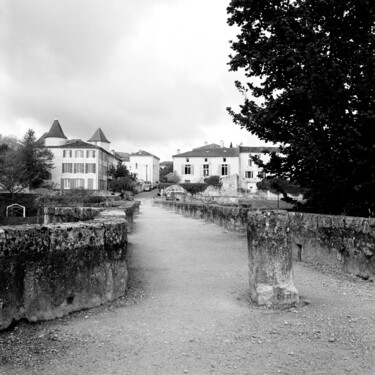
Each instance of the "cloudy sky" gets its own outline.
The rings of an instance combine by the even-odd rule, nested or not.
[[[243,101],[233,84],[240,74],[228,72],[228,56],[231,52],[229,42],[235,36],[235,30],[226,25],[228,0],[24,0],[0,0],[0,134],[21,137],[32,127],[38,137],[49,129],[56,116],[59,120],[67,137],[88,140],[99,126],[111,142],[111,147],[117,151],[132,152],[141,148],[155,154],[163,160],[169,160],[179,147],[183,153],[206,142],[219,143],[223,139],[226,146],[242,142],[246,145],[260,145],[256,137],[234,125],[226,111],[227,106],[237,107]]]

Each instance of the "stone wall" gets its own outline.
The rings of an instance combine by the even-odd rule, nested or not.
[[[38,225],[0,227],[0,330],[6,328],[14,322],[24,318],[30,321],[52,319],[80,309],[93,307],[122,296],[126,290],[128,274],[126,261],[128,224],[126,220],[133,223],[133,216],[139,209],[139,203],[135,202],[124,209],[113,209],[108,213],[101,211],[94,220],[86,222]]]
[[[335,216],[301,213],[285,212],[285,217],[288,223],[284,234],[290,244],[294,260],[315,264],[327,265],[364,278],[373,278],[375,274],[375,219],[339,216]],[[258,215],[256,210],[239,206],[221,206],[216,204],[200,203],[189,203],[155,200],[155,204],[161,205],[178,213],[191,217],[203,219],[220,225],[227,229],[241,232],[245,231],[252,217]],[[259,227],[257,231],[267,230]]]
[[[373,278],[375,274],[375,219],[354,217],[322,215],[302,213],[289,213],[290,237],[294,260],[316,264],[327,265],[364,278]]]
[[[173,210],[177,213],[187,216],[212,222],[225,228],[231,231],[245,232],[247,223],[247,214],[249,209],[237,206],[223,206],[216,204],[210,204],[198,202],[192,203],[188,203],[168,201],[161,199],[155,199],[154,204],[163,206],[168,209]]]

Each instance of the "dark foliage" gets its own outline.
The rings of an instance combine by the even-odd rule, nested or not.
[[[245,85],[236,81],[236,85],[245,97],[239,112],[228,109],[235,123],[255,134],[262,140],[280,144],[280,155],[274,154],[264,170],[274,177],[296,182],[306,190],[305,210],[318,212],[367,216],[375,210],[373,195],[375,188],[375,79],[375,34],[375,2],[371,0],[303,0],[299,1],[285,0],[232,0],[227,10],[229,15],[228,24],[239,26],[240,32],[236,40],[230,44],[235,54],[230,57],[230,69],[235,71],[244,69],[248,81]]]
[[[178,184],[182,187],[189,193],[193,195],[194,195],[203,191],[206,189],[208,185],[205,183],[180,183],[182,184]]]
[[[205,179],[204,180],[205,184],[207,184],[209,186],[219,187],[219,189],[222,185],[222,183],[220,179],[220,176],[218,176],[214,175],[216,176],[211,176]]]

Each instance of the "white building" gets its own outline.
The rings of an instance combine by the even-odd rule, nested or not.
[[[179,153],[173,156],[173,169],[181,178],[181,182],[188,183],[197,183],[204,182],[205,178],[216,175],[221,176],[227,176],[239,173],[239,155],[238,148],[225,148],[215,144],[209,144],[184,153]]]
[[[53,123],[49,132],[43,135],[38,141],[51,151],[54,156],[54,167],[51,171],[51,177],[50,181],[53,185],[54,189],[66,190],[79,188],[93,190],[107,190],[108,184],[108,170],[111,165],[116,165],[121,160],[110,152],[110,144],[100,127],[87,142],[78,139],[68,140],[64,133],[57,118]]]
[[[256,183],[262,179],[258,176],[262,172],[258,166],[252,161],[251,156],[257,155],[264,161],[268,161],[270,157],[262,152],[265,150],[278,152],[276,147],[246,147],[240,146],[236,147],[226,148],[222,145],[214,144],[206,145],[184,153],[178,153],[173,156],[173,169],[180,177],[182,183],[197,183],[204,182],[205,178],[216,175],[222,177],[237,176],[238,187],[251,192],[256,192]]]
[[[136,176],[137,180],[142,181],[148,183],[154,184],[159,181],[160,165],[160,159],[156,156],[146,151],[140,150],[137,152],[128,154],[126,153],[116,153],[122,160],[130,172]]]

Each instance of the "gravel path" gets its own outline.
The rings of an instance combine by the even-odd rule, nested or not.
[[[248,299],[247,249],[245,236],[225,231],[215,225],[177,215],[144,201],[136,221],[135,233],[130,235],[129,263],[131,279],[129,292],[124,298],[101,307],[74,314],[54,321],[37,324],[21,323],[13,330],[0,334],[0,374],[49,374],[172,374],[355,374],[375,374],[375,295],[374,284],[336,273],[299,264],[295,265],[295,282],[304,301],[298,308],[283,311],[256,307]]]

